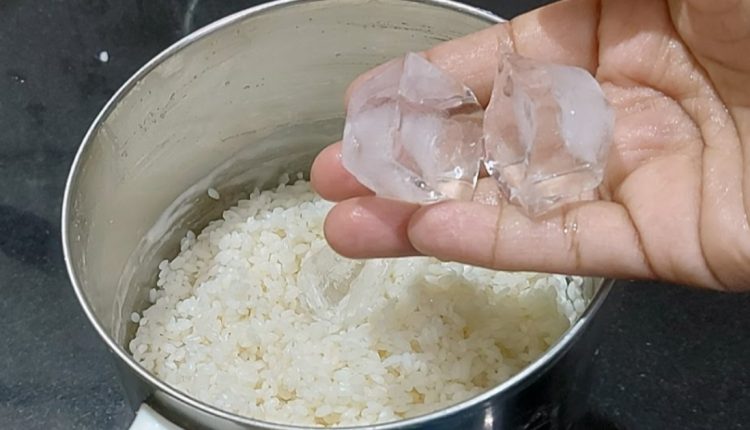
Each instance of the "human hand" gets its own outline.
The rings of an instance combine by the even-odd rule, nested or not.
[[[329,146],[317,157],[312,170],[312,184],[322,197],[339,202],[329,214],[324,228],[331,247],[346,257],[364,258],[424,255],[502,270],[522,270],[624,278],[648,278],[725,290],[750,290],[750,122],[750,0],[569,0],[547,6],[481,32],[436,46],[424,53],[429,60],[468,85],[485,105],[489,99],[497,63],[496,50],[514,51],[529,57],[587,68],[599,81],[616,113],[614,140],[599,200],[570,205],[539,219],[530,219],[501,196],[493,179],[481,178],[473,202],[449,201],[423,207],[377,198],[342,167],[339,143]],[[368,72],[353,83],[352,88],[368,76]]]

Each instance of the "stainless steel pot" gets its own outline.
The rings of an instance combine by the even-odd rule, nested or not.
[[[260,422],[215,409],[167,385],[140,367],[126,351],[136,325],[129,321],[130,312],[143,309],[160,260],[176,253],[178,242],[188,228],[199,229],[254,186],[268,186],[286,171],[308,171],[315,153],[342,134],[342,96],[348,82],[363,71],[390,58],[479,30],[500,20],[487,12],[444,0],[333,0],[299,1],[289,0],[271,3],[232,15],[188,36],[150,61],[117,92],[91,126],[74,161],[66,189],[62,217],[64,250],[69,275],[85,312],[116,358],[128,398],[134,408],[145,402],[172,422],[187,428],[290,429],[295,427]],[[375,429],[558,429],[579,415],[584,406],[598,319],[592,318],[607,294],[609,282],[590,280],[598,291],[582,318],[542,358],[504,384],[460,404],[423,417],[371,427]],[[223,198],[218,202],[205,195],[208,187],[216,188]]]

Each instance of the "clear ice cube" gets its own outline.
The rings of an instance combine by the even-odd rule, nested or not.
[[[379,282],[385,276],[388,266],[387,260],[354,260],[345,258],[339,255],[327,245],[309,255],[303,262],[297,277],[303,303],[316,318],[332,321],[348,327],[365,321],[384,292],[383,284]]]
[[[360,273],[364,265],[364,261],[346,259],[337,254],[329,246],[325,246],[312,254],[303,261],[298,276],[298,284],[302,292],[302,297],[309,309],[320,316],[324,316],[327,311],[337,306],[348,293],[352,282]]]
[[[588,198],[602,182],[614,125],[614,115],[597,81],[585,69],[541,62],[513,54],[501,54],[499,66],[490,103],[485,112],[484,125],[485,166],[507,194],[509,200],[521,206],[531,215],[541,215],[563,204]]]
[[[375,75],[362,84],[350,97],[343,140],[342,159],[344,167],[364,185],[382,197],[416,203],[425,204],[447,199],[468,199],[472,197],[480,166],[483,110],[471,90],[417,54],[410,53],[403,58],[389,62]]]

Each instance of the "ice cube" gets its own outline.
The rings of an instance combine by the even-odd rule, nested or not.
[[[368,319],[375,308],[381,305],[386,293],[385,281],[391,262],[387,260],[377,259],[370,259],[365,262],[358,276],[352,279],[347,295],[341,300],[335,311],[334,319],[346,328],[363,323]]]
[[[298,276],[298,285],[302,293],[302,297],[309,309],[316,315],[320,317],[329,317],[328,313],[333,310],[348,294],[352,283],[360,273],[365,265],[363,261],[347,259],[339,255],[327,245],[312,254],[303,261]]]
[[[391,61],[353,92],[349,102],[343,140],[342,156],[344,167],[363,184],[382,197],[416,203],[425,204],[447,199],[468,199],[472,197],[480,166],[483,110],[471,90],[417,54],[409,53],[404,58]]]
[[[340,324],[346,328],[364,322],[385,292],[383,281],[388,268],[388,260],[354,260],[345,258],[339,255],[328,246],[324,246],[306,258],[302,264],[298,276],[298,284],[304,304],[315,317]]]
[[[614,115],[597,81],[585,69],[537,61],[514,54],[501,54],[499,66],[490,103],[485,112],[484,127],[485,165],[488,171],[499,183],[511,201],[523,207],[530,215],[541,215],[565,203],[588,198],[602,182],[614,125]]]

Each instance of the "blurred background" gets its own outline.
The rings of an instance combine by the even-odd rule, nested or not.
[[[1,0],[0,9],[0,329],[0,429],[125,429],[134,416],[122,397],[111,357],[84,317],[69,284],[62,260],[59,229],[59,215],[65,178],[80,140],[96,114],[121,84],[146,61],[184,35],[220,17],[262,2],[242,0]],[[750,296],[718,294],[653,283],[620,282],[603,311],[611,319],[599,351],[588,417],[576,426],[581,429],[696,429],[717,430],[750,428]],[[466,2],[509,18],[550,1],[475,0]]]

